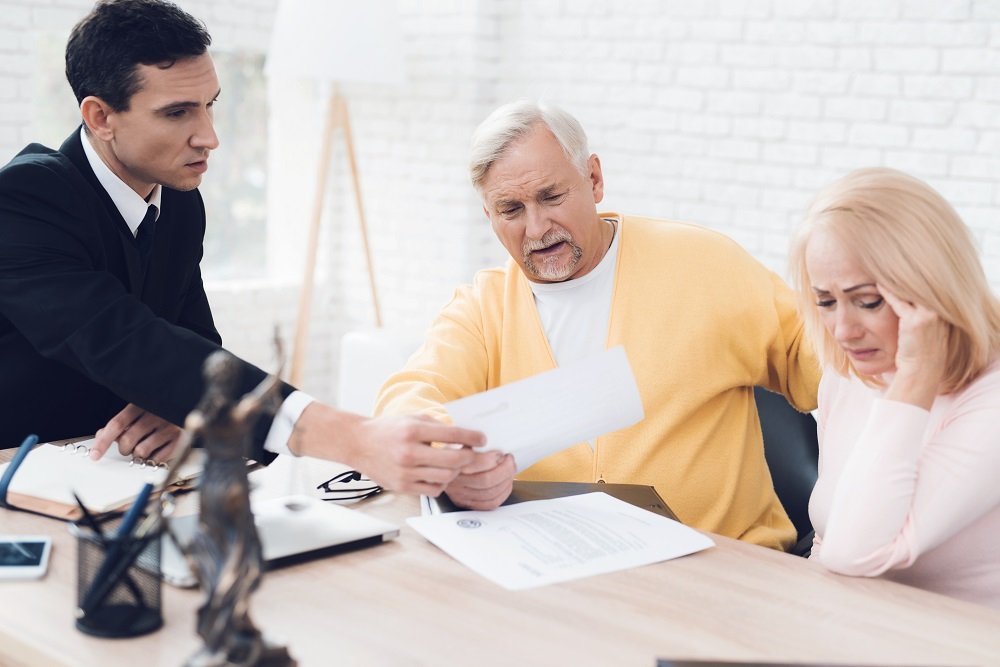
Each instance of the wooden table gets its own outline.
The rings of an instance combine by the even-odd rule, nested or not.
[[[717,536],[717,547],[677,560],[522,592],[509,592],[482,578],[438,550],[401,522],[418,511],[416,498],[385,494],[363,504],[362,510],[403,524],[401,537],[383,545],[271,572],[253,599],[253,618],[268,635],[287,644],[301,665],[629,665],[653,667],[657,657],[750,660],[818,661],[874,665],[1000,665],[1000,612],[882,580],[843,578],[803,559]],[[0,665],[12,667],[48,665],[180,665],[198,646],[193,619],[201,594],[164,586],[164,628],[150,636],[127,640],[101,640],[84,635],[73,628],[76,548],[63,522],[0,509],[0,532],[51,534],[54,543],[49,572],[42,581],[0,582]]]

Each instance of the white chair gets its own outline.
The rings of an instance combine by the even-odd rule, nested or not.
[[[341,340],[337,395],[337,404],[340,409],[365,415],[372,414],[377,393],[380,387],[389,376],[403,367],[409,357],[420,345],[422,339],[411,332],[381,328],[346,333]]]

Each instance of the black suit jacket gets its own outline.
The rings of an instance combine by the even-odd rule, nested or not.
[[[221,345],[203,285],[200,269],[206,212],[199,192],[162,189],[162,207],[145,272],[134,236],[87,162],[78,130],[57,151],[32,143],[0,170],[0,448],[17,445],[29,433],[37,433],[43,441],[92,434],[130,402],[179,425],[201,397],[204,387],[201,368],[204,359]],[[263,370],[244,362],[240,389],[246,393],[266,377]],[[261,448],[271,420],[263,416],[255,430],[255,456],[270,461]],[[293,390],[284,384],[283,397]]]

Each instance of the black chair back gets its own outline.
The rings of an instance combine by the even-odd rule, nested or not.
[[[812,533],[812,527],[808,513],[808,502],[818,475],[818,444],[816,422],[810,414],[799,412],[788,403],[784,396],[759,387],[754,387],[754,394],[762,429],[765,457],[770,470],[776,493],[797,531],[800,543]],[[797,548],[800,552],[811,544],[811,537],[806,546]]]

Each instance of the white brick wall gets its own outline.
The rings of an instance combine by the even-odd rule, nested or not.
[[[888,165],[910,171],[943,191],[974,229],[992,285],[1000,287],[1000,0],[652,0],[612,3],[599,0],[401,0],[407,82],[397,89],[357,86],[348,89],[385,320],[391,326],[422,329],[459,283],[504,257],[466,181],[465,158],[468,137],[479,120],[502,101],[538,96],[560,104],[581,118],[603,163],[607,182],[606,208],[702,222],[731,235],[769,266],[783,273],[788,237],[815,191],[845,171],[861,166]],[[320,263],[326,277],[316,300],[307,388],[324,397],[332,397],[338,336],[371,320],[366,278],[343,159],[334,166]],[[30,138],[30,36],[35,29],[66,29],[91,3],[87,0],[0,0],[0,157],[5,159]],[[296,301],[294,288],[218,285],[210,289],[220,328],[234,350],[267,364],[270,323],[281,320],[290,337]],[[264,49],[274,0],[187,0],[180,4],[205,20],[220,47]],[[298,192],[271,193],[272,204],[309,196],[312,166],[304,165]],[[272,223],[276,236],[301,234],[301,222],[284,219]],[[293,280],[298,268],[288,255],[272,272]],[[299,131],[314,123],[308,103],[295,111],[303,116]]]

